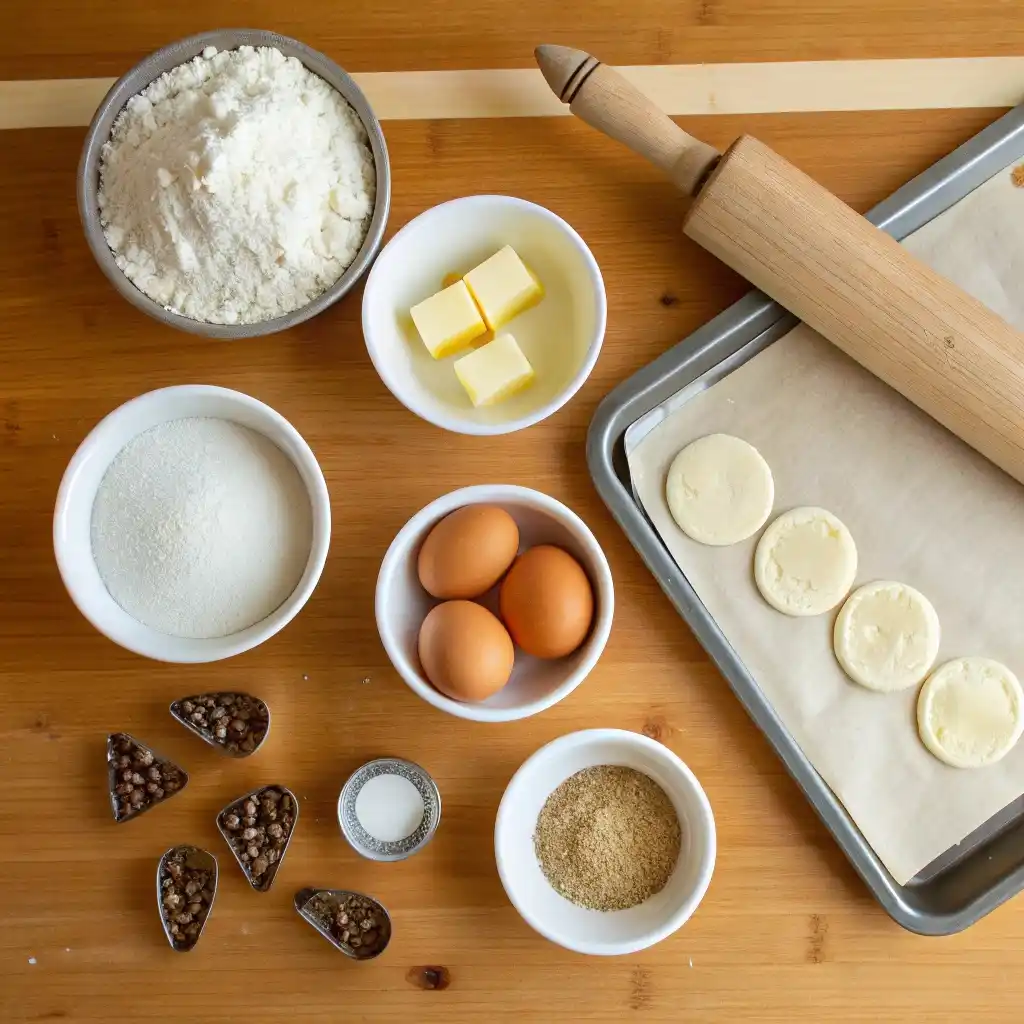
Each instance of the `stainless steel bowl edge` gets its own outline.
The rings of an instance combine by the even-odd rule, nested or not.
[[[289,329],[321,313],[349,292],[366,273],[380,249],[390,209],[391,181],[389,157],[381,125],[355,80],[329,58],[298,40],[272,32],[252,29],[221,29],[186,37],[153,52],[115,82],[99,106],[89,125],[76,175],[77,204],[86,240],[97,264],[122,297],[144,313],[169,326],[193,334],[229,340],[263,336]],[[114,122],[128,101],[164,73],[200,55],[206,47],[229,50],[248,45],[273,47],[296,59],[338,91],[353,108],[366,130],[376,172],[376,196],[367,235],[353,263],[326,291],[306,305],[283,316],[255,323],[227,325],[195,320],[167,309],[139,290],[119,268],[106,241],[100,221],[98,203],[100,155]]]

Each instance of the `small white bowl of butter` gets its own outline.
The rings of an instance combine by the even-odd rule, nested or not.
[[[543,420],[564,405],[581,387],[596,363],[604,337],[607,313],[605,289],[600,269],[585,242],[570,225],[549,210],[520,198],[496,195],[479,195],[455,199],[428,210],[405,225],[382,250],[366,282],[362,311],[363,331],[370,358],[386,386],[408,409],[429,422],[455,432],[478,435],[508,434]],[[414,322],[410,311],[447,287],[465,288],[464,274],[472,284],[472,271],[509,246],[544,290],[541,300],[459,351],[435,359]],[[532,371],[532,380],[509,396],[487,404],[475,405],[454,365],[469,354],[476,358],[459,369],[487,376],[486,356],[493,354],[493,373],[512,372],[523,363],[513,349],[517,346]],[[494,346],[482,360],[477,357],[488,343]]]

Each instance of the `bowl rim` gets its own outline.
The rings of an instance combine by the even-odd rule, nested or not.
[[[689,920],[708,891],[717,859],[717,830],[713,810],[703,787],[692,770],[676,753],[663,744],[640,733],[617,728],[593,728],[567,733],[546,743],[529,756],[514,773],[504,791],[495,817],[494,840],[495,862],[506,896],[526,923],[544,938],[566,949],[589,955],[613,956],[634,953],[650,947],[670,936]],[[611,741],[641,749],[661,760],[696,798],[705,827],[704,841],[697,852],[700,868],[696,884],[679,906],[662,923],[635,940],[610,943],[601,943],[571,939],[524,909],[515,895],[515,888],[500,852],[500,836],[507,827],[517,788],[525,784],[525,778],[538,762],[556,755],[564,749]]]
[[[614,614],[614,583],[607,557],[587,524],[566,505],[541,491],[514,484],[477,484],[451,491],[433,500],[412,516],[394,537],[382,561],[375,586],[374,609],[378,633],[392,666],[411,690],[434,707],[460,718],[480,722],[507,722],[528,718],[553,706],[573,692],[593,670],[602,655],[610,635]],[[515,708],[495,708],[452,700],[435,689],[408,660],[395,640],[388,620],[383,590],[404,560],[415,536],[429,523],[464,505],[521,500],[558,520],[588,552],[596,568],[592,578],[597,610],[591,631],[584,645],[586,653],[573,672],[547,695]]]
[[[375,264],[367,277],[362,300],[362,328],[365,346],[372,363],[385,386],[401,404],[425,421],[452,432],[474,436],[497,436],[521,430],[547,419],[571,400],[590,376],[600,355],[607,327],[607,293],[600,267],[588,245],[574,228],[560,216],[544,206],[519,197],[495,193],[480,193],[454,198],[424,210],[406,223],[390,238],[379,254],[382,258],[391,247],[399,245],[404,236],[422,222],[440,218],[448,208],[458,205],[500,203],[527,209],[554,223],[574,244],[580,252],[592,282],[596,312],[596,323],[585,358],[569,383],[545,405],[520,418],[499,423],[477,423],[455,416],[439,415],[429,410],[419,401],[406,395],[400,381],[386,361],[380,358],[375,345],[371,340],[374,334],[368,314],[368,306],[377,278],[384,276],[379,264]]]
[[[264,336],[286,330],[316,316],[349,292],[366,272],[380,250],[390,210],[391,198],[391,176],[389,155],[381,124],[355,79],[323,53],[291,37],[264,29],[226,28],[194,34],[166,44],[143,58],[115,81],[98,106],[87,129],[76,173],[76,195],[80,221],[89,248],[104,275],[123,298],[150,317],[187,333],[222,339],[238,339]],[[329,288],[302,307],[272,319],[246,324],[216,324],[191,318],[168,309],[145,294],[119,268],[103,234],[98,211],[99,162],[103,145],[108,141],[112,124],[128,101],[167,71],[197,57],[208,45],[227,51],[246,46],[278,48],[288,56],[295,56],[311,72],[326,81],[351,105],[367,134],[376,174],[376,193],[366,237],[351,264]]]
[[[242,392],[214,385],[187,384],[170,386],[143,393],[117,406],[96,423],[79,444],[63,473],[55,501],[52,525],[52,538],[56,563],[65,590],[80,613],[102,635],[130,652],[155,660],[175,664],[202,664],[226,659],[257,647],[282,630],[305,606],[319,582],[329,552],[331,533],[330,497],[322,470],[311,448],[296,428],[283,416],[267,404]],[[309,496],[313,526],[309,558],[299,581],[289,596],[265,618],[231,635],[202,639],[204,651],[191,654],[175,654],[173,649],[183,638],[161,633],[148,626],[149,637],[140,643],[115,634],[94,615],[90,602],[84,601],[74,578],[73,562],[63,530],[68,518],[68,506],[82,468],[100,438],[107,433],[118,431],[120,422],[141,404],[148,404],[172,396],[220,396],[248,407],[287,436],[300,454],[303,466],[290,453],[282,451],[298,470],[304,467],[310,477],[300,474]],[[316,529],[318,516],[323,521],[318,544]],[[126,446],[137,433],[123,441]]]

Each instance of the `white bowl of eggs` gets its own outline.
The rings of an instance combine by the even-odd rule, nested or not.
[[[608,640],[614,611],[613,581],[606,557],[586,524],[564,504],[536,490],[512,485],[480,485],[454,491],[427,505],[401,529],[386,553],[378,577],[375,599],[377,627],[388,657],[408,687],[433,706],[464,719],[493,722],[518,720],[544,711],[571,693],[593,669]]]

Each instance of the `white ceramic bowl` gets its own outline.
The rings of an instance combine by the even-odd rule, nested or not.
[[[509,782],[498,809],[495,830],[495,856],[500,877],[508,897],[526,922],[544,937],[568,949],[592,955],[619,955],[643,950],[672,934],[691,917],[709,887],[716,859],[716,830],[711,806],[698,780],[684,762],[662,744],[636,733],[614,729],[594,729],[567,734],[542,747],[525,762]],[[637,906],[624,911],[600,912],[577,907],[556,892],[544,877],[535,853],[533,839],[538,816],[549,795],[570,776],[586,768],[606,764],[627,766],[647,774],[663,788],[675,807],[682,828],[682,845],[677,867],[663,890]]]
[[[443,495],[416,514],[395,537],[383,560],[376,587],[375,603],[378,632],[391,662],[411,689],[433,706],[462,718],[478,721],[500,722],[526,718],[550,707],[572,692],[592,670],[607,643],[613,618],[614,596],[611,572],[603,552],[586,524],[565,505],[539,491],[512,485],[478,485]],[[449,698],[434,688],[422,673],[417,652],[418,631],[428,611],[439,602],[424,591],[417,576],[418,551],[428,532],[439,520],[456,509],[473,503],[501,506],[513,516],[520,530],[520,550],[544,543],[559,545],[576,557],[589,576],[595,595],[595,615],[590,634],[579,649],[563,659],[547,660],[534,658],[517,649],[512,677],[501,691],[481,703],[464,703]],[[497,611],[494,591],[482,602]]]
[[[408,409],[435,425],[460,433],[483,435],[510,433],[541,421],[561,407],[578,391],[596,364],[606,327],[606,294],[599,266],[584,241],[564,220],[544,208],[521,199],[497,195],[479,195],[456,199],[428,210],[405,225],[383,248],[366,282],[362,315],[364,337],[371,360],[387,387]],[[467,272],[505,245],[511,245],[544,284],[545,299],[507,325],[536,371],[536,379],[528,389],[492,407],[474,408],[451,367],[456,357],[434,360],[423,345],[408,314],[411,307],[440,289],[446,274]]]
[[[185,385],[152,391],[127,402],[105,417],[84,439],[66,469],[57,495],[53,531],[54,547],[60,575],[74,603],[95,628],[119,645],[147,657],[173,663],[201,663],[223,659],[254,648],[282,629],[306,603],[320,578],[329,547],[331,522],[329,496],[321,469],[307,443],[287,420],[264,403],[234,390],[204,385]],[[218,638],[198,639],[169,636],[137,621],[113,600],[101,579],[92,554],[91,535],[92,506],[100,483],[112,460],[135,436],[161,423],[185,417],[213,417],[231,420],[263,434],[291,459],[307,489],[311,505],[313,530],[309,559],[301,579],[290,597],[267,618],[237,633]]]

